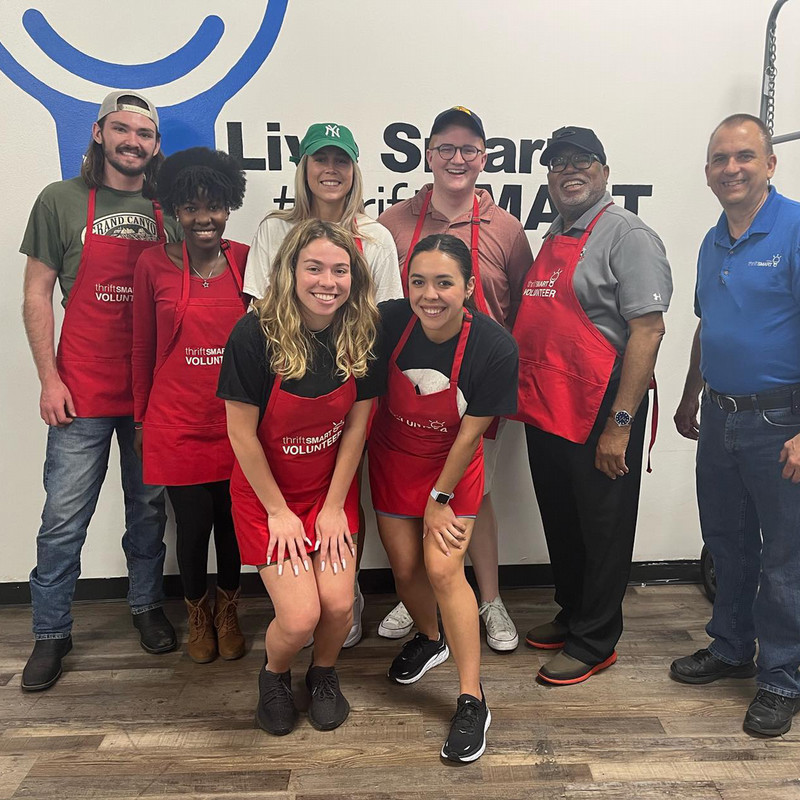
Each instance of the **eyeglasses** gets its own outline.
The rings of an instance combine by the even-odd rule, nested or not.
[[[594,153],[575,153],[570,156],[556,156],[550,159],[548,166],[549,172],[558,173],[564,171],[569,163],[578,170],[588,170],[592,165],[594,161],[601,161]]]
[[[447,161],[452,160],[458,150],[462,159],[466,162],[470,162],[476,159],[476,157],[484,151],[472,145],[467,145],[457,146],[450,144],[444,144],[429,149],[437,151],[442,159]]]

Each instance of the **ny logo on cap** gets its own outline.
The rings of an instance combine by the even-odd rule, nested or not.
[[[454,106],[452,110],[456,110],[467,114],[471,116],[472,112],[467,108],[462,106]]]
[[[327,124],[325,130],[325,135],[335,137],[340,139],[340,130],[338,125]]]
[[[555,138],[562,138],[566,136],[570,136],[575,134],[577,132],[571,128],[565,128],[556,132],[554,135]]]

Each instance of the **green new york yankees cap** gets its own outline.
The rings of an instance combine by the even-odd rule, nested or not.
[[[340,148],[354,161],[358,161],[359,149],[350,130],[345,126],[335,123],[317,123],[310,126],[300,143],[300,151],[297,157],[291,156],[290,160],[297,164],[303,155],[311,155],[326,146],[334,146]]]

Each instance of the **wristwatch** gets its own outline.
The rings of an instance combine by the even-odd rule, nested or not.
[[[630,426],[634,420],[634,417],[627,410],[619,410],[615,412],[612,410],[609,415],[614,421],[617,426],[622,428]]]
[[[445,505],[449,503],[454,497],[454,493],[448,493],[440,492],[434,487],[430,493],[430,497],[436,502]]]

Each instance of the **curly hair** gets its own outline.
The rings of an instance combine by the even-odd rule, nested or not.
[[[245,190],[246,178],[239,162],[232,156],[220,150],[214,150],[204,147],[193,147],[175,153],[166,158],[159,171],[157,178],[156,195],[165,212],[175,216],[178,207],[201,196],[212,198],[220,202],[228,210],[236,210],[242,206]]]
[[[296,290],[296,266],[300,252],[316,239],[324,238],[346,251],[349,257],[351,272],[350,294],[342,307],[338,309],[331,324],[335,353],[336,374],[345,380],[351,376],[361,378],[367,374],[369,361],[375,358],[373,350],[376,341],[379,316],[374,297],[374,287],[369,267],[350,233],[339,225],[312,219],[294,226],[281,245],[274,261],[271,282],[263,299],[256,301],[254,305],[267,340],[271,370],[285,379],[301,379],[313,363],[314,337],[304,323]]]

